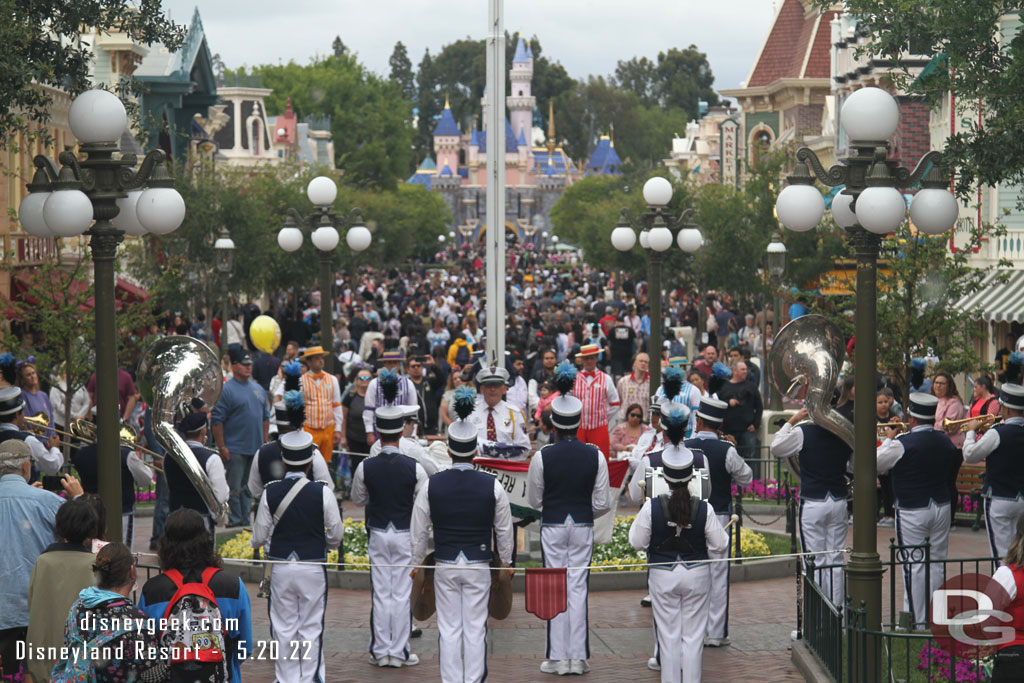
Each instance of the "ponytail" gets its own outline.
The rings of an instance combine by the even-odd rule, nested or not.
[[[668,510],[671,521],[675,523],[679,529],[685,528],[691,523],[691,497],[688,486],[686,482],[670,482],[669,485],[672,492],[668,502]]]

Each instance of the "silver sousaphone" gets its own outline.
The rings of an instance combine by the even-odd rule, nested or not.
[[[223,384],[218,356],[208,345],[194,338],[185,336],[166,336],[152,343],[145,351],[138,369],[139,386],[144,398],[151,405],[153,430],[157,440],[178,464],[195,487],[215,519],[220,520],[227,516],[228,506],[217,501],[209,478],[190,448],[174,427],[176,419],[187,410],[192,399],[198,396],[209,406],[213,406],[218,400]]]
[[[836,324],[821,315],[804,315],[790,322],[779,330],[768,356],[768,378],[780,393],[791,398],[803,398],[811,422],[837,435],[853,449],[854,445],[854,427],[851,421],[831,406],[831,401],[837,382],[846,346],[842,333]],[[799,460],[795,457],[783,458],[788,468],[799,482],[800,476]],[[801,396],[805,388],[806,394]]]

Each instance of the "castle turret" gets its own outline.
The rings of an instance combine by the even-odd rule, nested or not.
[[[507,97],[506,102],[509,114],[511,128],[518,140],[521,135],[529,147],[531,143],[533,115],[536,99],[531,93],[531,85],[533,73],[533,55],[529,46],[520,34],[514,56],[511,70],[509,75],[511,95]]]
[[[449,100],[446,93],[445,107],[433,132],[434,148],[437,159],[437,168],[442,169],[447,166],[453,174],[457,174],[459,165],[459,150],[462,133],[451,111]]]

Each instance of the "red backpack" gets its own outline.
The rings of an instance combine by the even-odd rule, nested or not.
[[[223,630],[224,624],[218,604],[209,584],[212,578],[221,569],[209,566],[202,573],[202,582],[184,583],[182,573],[177,570],[168,570],[164,574],[175,583],[177,590],[168,602],[163,616],[165,627],[161,633],[161,645],[175,650],[170,660],[172,664],[190,661],[219,664],[219,668],[224,669],[226,636]]]

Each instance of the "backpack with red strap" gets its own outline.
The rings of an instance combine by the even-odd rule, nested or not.
[[[175,674],[183,675],[181,680],[218,682],[226,680],[226,636],[223,630],[224,624],[218,604],[209,584],[212,578],[221,569],[209,566],[202,573],[201,582],[184,583],[182,573],[177,570],[168,570],[164,574],[175,583],[177,590],[168,602],[163,617],[165,626],[161,632],[161,646],[172,650],[171,661],[172,681],[178,680]]]

